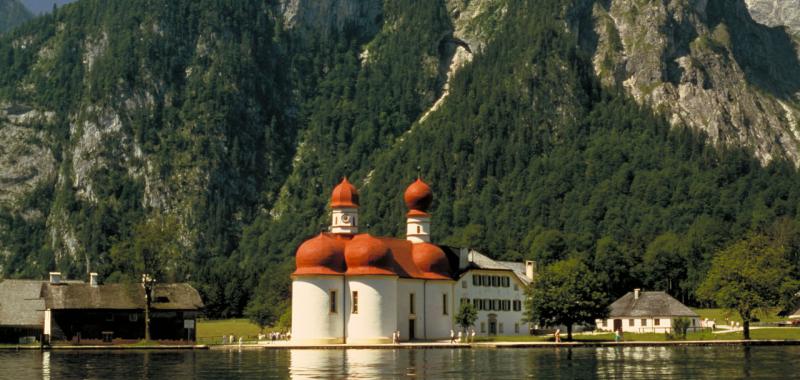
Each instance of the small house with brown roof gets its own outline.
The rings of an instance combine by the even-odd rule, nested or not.
[[[137,340],[144,338],[144,323],[145,293],[142,284],[98,284],[96,274],[92,273],[89,282],[61,280],[61,273],[51,272],[49,281],[39,280],[21,280],[9,279],[0,281],[0,343],[22,343],[38,341],[66,340],[71,341],[109,341],[114,339]],[[151,326],[151,340],[196,340],[196,320],[203,306],[199,293],[189,284],[177,283],[173,284],[157,284],[153,292],[150,314]]]
[[[608,318],[596,320],[597,329],[603,331],[615,331],[641,333],[654,332],[658,333],[665,332],[672,332],[674,320],[680,318],[690,319],[689,332],[701,329],[699,315],[665,292],[661,291],[642,291],[636,288],[633,292],[629,292],[611,304]]]
[[[40,296],[41,287],[43,282],[39,280],[18,280],[8,279],[0,281],[0,343],[21,343],[38,340],[42,332],[44,303]]]
[[[58,340],[74,341],[89,340],[98,340],[108,342],[114,339],[129,340],[139,340],[145,337],[144,309],[146,301],[144,287],[139,283],[111,284],[99,285],[95,278],[89,283],[69,283],[52,280],[41,287],[41,296],[44,308],[44,333],[51,341]],[[197,317],[203,304],[199,294],[191,285],[183,283],[174,284],[157,284],[153,291],[150,314],[151,340],[195,340],[196,332],[195,326]]]

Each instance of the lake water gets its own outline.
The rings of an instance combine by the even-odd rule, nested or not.
[[[618,379],[784,379],[800,377],[800,347],[637,347],[585,348],[479,349],[316,350],[150,351],[61,351],[51,352],[29,351],[0,351],[0,379],[167,379],[285,379],[385,379],[389,378],[472,379]]]

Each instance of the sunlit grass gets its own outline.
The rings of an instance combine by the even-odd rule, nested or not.
[[[717,325],[727,324],[726,320],[733,321],[741,323],[742,321],[738,313],[730,311],[726,309],[716,308],[692,308],[699,315],[701,319],[705,319],[714,320]],[[787,319],[777,315],[779,309],[773,309],[766,313],[760,313],[755,315],[759,322],[766,322],[764,323],[785,321]]]
[[[259,333],[259,327],[247,319],[242,318],[240,319],[211,320],[197,320],[197,336],[198,340],[222,337],[224,335],[228,336],[232,335],[244,337],[256,337]]]
[[[784,327],[776,328],[756,328],[750,330],[752,340],[800,340],[800,328]],[[699,341],[704,340],[742,340],[743,336],[741,331],[718,333],[712,333],[711,331],[705,330],[706,331],[688,332],[685,340]],[[552,335],[545,336],[506,336],[484,337],[476,337],[476,343],[485,342],[551,342],[554,340]],[[624,333],[621,341],[634,342],[652,342],[675,341],[683,340],[675,337],[671,337],[664,333]],[[614,333],[589,334],[573,334],[573,341],[578,342],[614,342]],[[566,336],[562,334],[562,341],[567,341]]]

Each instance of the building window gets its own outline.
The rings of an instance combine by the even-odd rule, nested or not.
[[[504,277],[503,279],[504,285],[503,283],[504,287],[509,287],[510,285],[510,278],[508,277]]]
[[[514,326],[514,333],[519,333],[519,323],[515,323]]]
[[[600,326],[602,327],[606,327],[606,321],[607,320],[603,319],[601,320],[600,321]]]
[[[447,300],[447,295],[446,293],[442,295],[442,301],[443,311],[443,315],[448,315]]]
[[[641,325],[642,327],[646,327],[647,325],[647,319],[641,319]]]
[[[410,314],[415,314],[415,295],[416,294],[412,293],[409,295],[410,309]]]
[[[655,320],[654,318],[654,326],[660,326],[660,319],[656,318]]]
[[[357,291],[353,291],[352,294],[352,314],[358,314],[358,293]]]
[[[418,234],[421,233],[421,227],[419,226],[417,226],[417,232]]]
[[[478,284],[479,277],[475,275],[472,276],[473,286],[478,286],[479,282]]]
[[[467,282],[466,280],[462,280],[462,288],[466,289],[467,287]]]
[[[491,279],[492,287],[497,287],[498,285],[498,277],[494,276],[492,276]]]
[[[635,325],[634,319],[629,319],[629,326],[632,327]]]
[[[694,327],[696,322],[696,320],[694,319],[692,319],[692,327]]]
[[[480,329],[481,333],[485,333],[486,331],[486,329],[485,322],[481,322],[480,325]]]
[[[334,289],[329,292],[329,297],[330,313],[337,313],[337,302],[336,297],[337,293]]]

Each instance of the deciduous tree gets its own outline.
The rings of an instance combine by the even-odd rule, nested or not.
[[[560,261],[548,266],[536,276],[533,282],[526,292],[525,309],[524,313],[526,321],[536,323],[542,326],[550,326],[564,324],[567,328],[567,336],[571,341],[573,325],[577,323],[591,323],[598,318],[605,318],[608,312],[609,296],[603,291],[604,285],[585,263],[576,258]]]
[[[749,327],[755,313],[764,311],[768,308],[780,306],[789,300],[798,288],[798,282],[791,277],[791,266],[785,257],[783,248],[774,246],[771,241],[762,236],[751,236],[721,251],[714,257],[711,268],[706,278],[697,290],[698,297],[714,302],[719,306],[737,311],[742,319],[744,339],[750,339]]]

